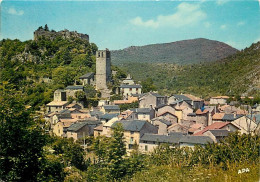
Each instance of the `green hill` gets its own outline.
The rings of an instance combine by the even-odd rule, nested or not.
[[[191,93],[200,96],[207,96],[220,94],[235,95],[239,95],[244,94],[249,96],[252,95],[260,95],[260,46],[260,42],[258,42],[245,49],[240,51],[233,55],[221,60],[210,62],[206,62],[198,64],[182,65],[184,66],[179,65],[162,63],[125,63],[121,68],[130,73],[131,73],[136,80],[144,80],[148,78],[152,78],[153,82],[161,92],[169,94],[174,93]]]
[[[198,63],[208,61],[214,61],[222,59],[230,55],[235,54],[238,50],[233,48],[230,46],[221,42],[200,38],[198,39],[186,40],[168,43],[148,45],[144,46],[132,46],[123,50],[119,50],[111,51],[111,57],[113,64],[118,65],[129,62],[139,62],[160,63],[166,63],[183,64]]]
[[[7,83],[8,86],[12,85],[13,89],[20,91],[25,95],[26,104],[33,106],[33,108],[38,108],[52,100],[54,90],[65,87],[74,83],[77,78],[87,72],[95,72],[95,54],[97,47],[94,43],[90,43],[88,40],[76,37],[66,38],[58,35],[51,39],[42,37],[37,40],[31,40],[23,42],[17,40],[3,39],[0,43],[0,83]]]

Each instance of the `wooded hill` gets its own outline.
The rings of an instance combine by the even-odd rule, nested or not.
[[[190,93],[199,96],[209,96],[221,94],[230,95],[240,95],[245,93],[249,96],[253,95],[258,96],[260,95],[260,81],[259,83],[260,75],[260,42],[258,42],[245,49],[240,51],[233,55],[221,60],[210,62],[206,62],[198,64],[182,65],[159,63],[127,63],[120,67],[132,74],[134,78],[141,81],[151,78],[159,91],[170,94],[175,93]]]
[[[183,64],[188,64],[214,61],[222,59],[230,55],[235,54],[238,50],[222,42],[200,38],[198,39],[186,40],[168,43],[147,45],[145,46],[133,46],[120,50],[111,51],[111,55],[112,63],[116,65],[120,65],[124,63],[134,62],[157,63],[171,63],[185,65]]]
[[[27,104],[33,107],[39,107],[51,101],[53,97],[54,90],[65,87],[74,83],[77,78],[87,72],[95,72],[95,54],[97,47],[94,43],[90,43],[86,40],[75,38],[65,39],[58,36],[53,40],[42,38],[36,41],[32,40],[22,42],[16,39],[16,40],[5,39],[0,42],[0,84],[4,82],[8,82],[8,85],[12,85],[14,89],[25,94]]]

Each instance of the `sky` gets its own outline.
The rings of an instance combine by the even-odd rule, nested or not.
[[[1,19],[0,40],[5,39],[18,39],[22,41],[33,39],[33,33],[38,27],[47,24],[49,28],[58,31],[65,29],[82,33],[88,34],[91,42],[95,43],[101,50],[107,48],[111,50],[122,49],[131,46],[137,46],[160,43],[165,43],[188,39],[203,38],[224,42],[238,49],[243,49],[260,40],[260,0],[248,0],[244,1],[224,0],[214,0],[168,1],[162,1],[158,0],[152,1],[82,1],[51,1],[43,0],[39,1],[13,0],[0,0],[1,4]]]

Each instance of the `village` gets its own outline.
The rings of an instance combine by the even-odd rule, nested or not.
[[[223,96],[211,97],[209,101],[189,94],[173,94],[170,96],[163,96],[154,91],[146,93],[142,93],[142,86],[134,81],[129,74],[126,79],[121,80],[121,84],[116,93],[122,95],[123,100],[117,100],[109,101],[111,91],[108,86],[112,81],[111,61],[110,50],[101,50],[96,52],[96,73],[87,73],[80,77],[81,85],[75,85],[67,86],[64,90],[59,89],[54,92],[54,100],[46,105],[46,112],[44,118],[50,126],[50,133],[65,138],[72,138],[76,141],[84,141],[85,137],[92,136],[96,137],[101,136],[111,137],[114,128],[121,122],[124,132],[124,136],[127,152],[131,152],[137,146],[139,151],[144,153],[151,152],[157,147],[162,144],[169,144],[170,146],[187,147],[193,148],[196,145],[204,146],[205,144],[214,142],[217,143],[226,137],[232,132],[238,132],[241,134],[259,134],[260,110],[260,105],[257,104],[252,107],[248,105],[239,106],[233,101],[228,103],[229,96]],[[87,85],[93,85],[101,94],[101,100],[99,100],[97,107],[85,108],[81,102],[74,101],[70,103],[68,97],[75,97],[75,93],[79,91],[85,92],[84,87]],[[120,110],[120,104],[130,104],[135,102],[139,107],[124,110]],[[86,147],[83,142],[83,147]]]

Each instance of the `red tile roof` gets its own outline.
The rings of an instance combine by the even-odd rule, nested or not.
[[[194,134],[195,135],[204,135],[202,134],[209,130],[220,129],[227,125],[231,124],[234,125],[232,123],[228,122],[216,122],[208,126],[201,131]]]
[[[196,112],[197,115],[205,114],[209,112],[208,111],[207,109],[204,109],[202,113],[201,109],[198,109]]]

